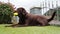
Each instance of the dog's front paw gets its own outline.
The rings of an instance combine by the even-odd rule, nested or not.
[[[26,26],[28,26],[28,24],[23,24]]]

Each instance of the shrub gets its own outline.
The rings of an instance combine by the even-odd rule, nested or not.
[[[11,23],[11,17],[12,19],[14,9],[12,4],[10,3],[1,3],[0,6],[0,24],[5,23],[3,24],[7,24]]]

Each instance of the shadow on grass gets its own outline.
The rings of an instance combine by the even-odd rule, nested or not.
[[[4,27],[27,27],[29,26],[19,25],[15,24],[17,25],[7,25]]]
[[[28,26],[16,24],[14,25],[7,25],[4,27],[35,27],[33,26]],[[49,26],[60,27],[60,25],[46,25]],[[47,27],[45,26],[36,26],[39,27]]]
[[[36,27],[34,26],[28,26],[16,24],[17,25],[7,25],[4,27]],[[44,27],[46,26],[42,26],[36,25],[38,27]]]

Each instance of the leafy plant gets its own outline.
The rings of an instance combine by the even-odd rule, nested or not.
[[[2,3],[0,6],[0,23],[11,23],[11,19],[13,15],[14,8],[13,8],[12,4],[8,4],[10,3],[6,4],[8,3]]]

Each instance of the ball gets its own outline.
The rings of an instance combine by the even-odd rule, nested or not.
[[[17,16],[18,14],[19,13],[14,13],[14,16]]]

